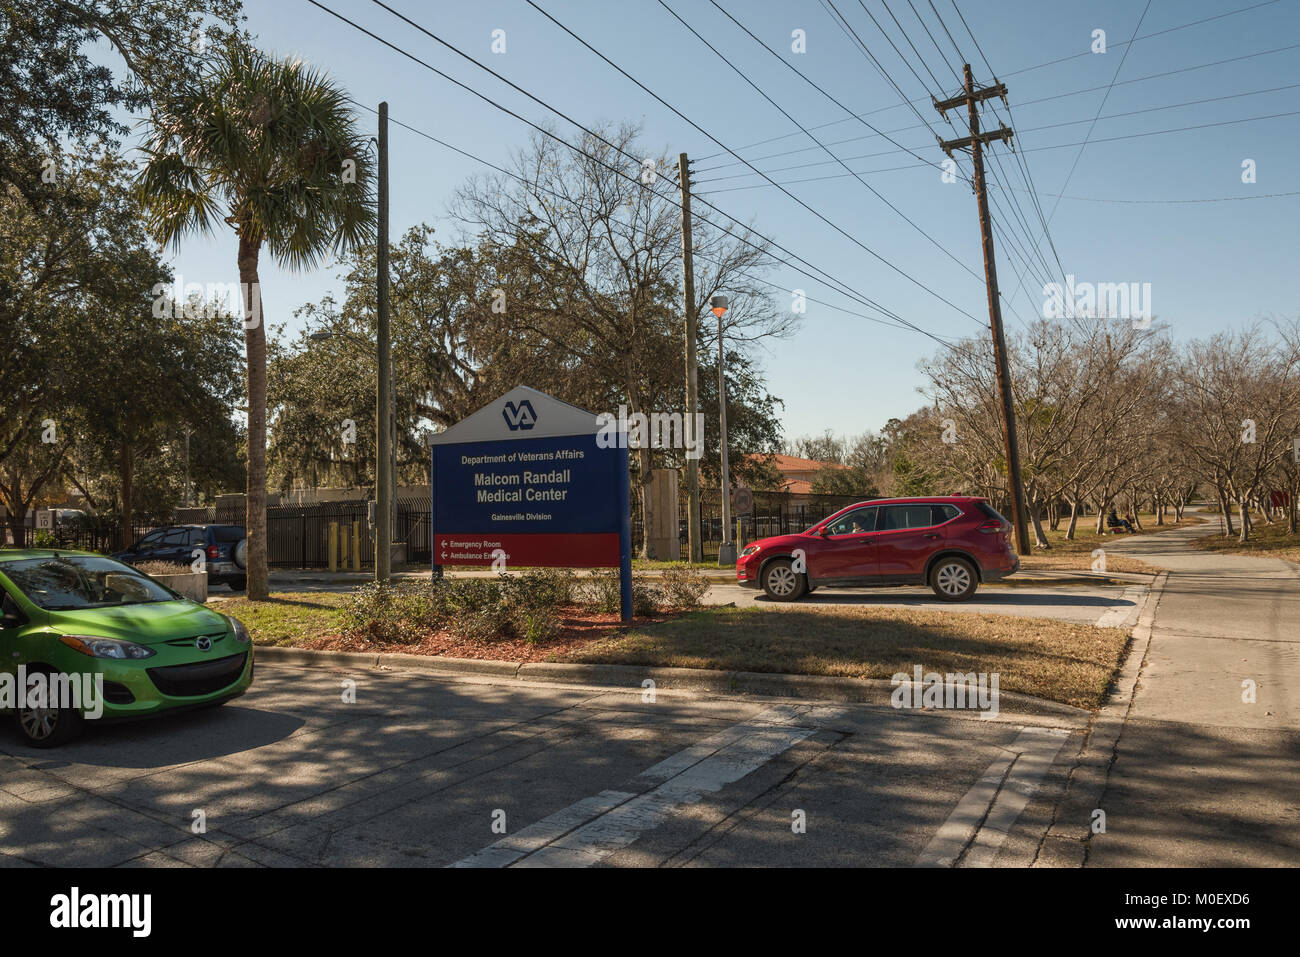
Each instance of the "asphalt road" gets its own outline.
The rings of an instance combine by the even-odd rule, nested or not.
[[[252,692],[222,709],[94,730],[57,752],[27,750],[10,724],[0,724],[0,865],[210,866],[303,865],[617,866],[786,865],[985,866],[1054,864],[1048,834],[1083,742],[1082,716],[977,718],[969,712],[927,712],[761,698],[639,692],[400,672],[273,666],[263,660]],[[1124,543],[1124,551],[1173,569],[1158,605],[1132,708],[1121,702],[1124,718],[1099,798],[1108,829],[1087,839],[1086,865],[1298,865],[1300,854],[1300,575],[1286,563],[1215,556],[1190,550],[1180,541],[1198,530],[1177,530]],[[847,592],[845,600],[927,602],[922,592]],[[981,601],[1023,602],[1032,589],[982,591]],[[348,680],[355,681],[356,703],[342,700]],[[1254,682],[1254,701],[1242,700],[1244,681]]]
[[[359,865],[364,866],[734,865],[859,864],[902,866],[948,863],[962,852],[1028,862],[1047,820],[1024,817],[1008,832],[992,824],[1014,820],[1028,794],[1053,784],[1038,778],[1081,723],[1077,719],[993,720],[865,707],[661,694],[647,703],[637,691],[503,685],[409,673],[357,672],[357,703],[342,703],[342,671],[261,666],[251,693],[221,709],[101,729],[54,753],[26,750],[8,724],[0,731],[0,865],[151,866]],[[1024,753],[1015,789],[1003,789],[988,828],[977,829],[990,805],[989,775],[1001,781],[1010,755]],[[198,813],[205,833],[193,833]]]

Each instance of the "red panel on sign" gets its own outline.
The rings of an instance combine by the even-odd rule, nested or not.
[[[498,550],[504,551],[507,566],[619,567],[620,563],[619,533],[546,534],[542,533],[516,533],[503,535],[453,534],[434,534],[434,562],[440,565],[491,566]]]

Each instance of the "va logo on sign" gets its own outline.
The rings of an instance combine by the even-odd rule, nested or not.
[[[535,425],[538,418],[529,400],[525,399],[517,403],[505,402],[503,410],[503,417],[510,431],[531,430]]]

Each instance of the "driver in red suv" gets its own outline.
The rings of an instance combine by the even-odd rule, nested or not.
[[[928,584],[942,601],[963,601],[973,596],[980,582],[1000,579],[1018,571],[1020,564],[1011,541],[1011,524],[982,498],[949,496],[874,500],[849,506],[801,533],[760,539],[746,546],[737,561],[737,581],[742,585],[763,589],[775,601],[794,601],[822,586],[867,587],[912,584]]]

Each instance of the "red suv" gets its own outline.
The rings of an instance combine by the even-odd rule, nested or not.
[[[745,547],[736,563],[738,584],[762,589],[775,601],[795,601],[820,586],[870,586],[928,584],[943,601],[969,600],[981,581],[997,580],[1018,571],[1020,563],[1011,542],[1011,524],[982,498],[950,496],[872,500],[849,506],[801,533],[760,539]]]

